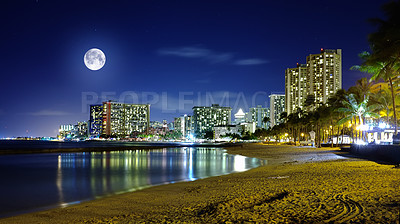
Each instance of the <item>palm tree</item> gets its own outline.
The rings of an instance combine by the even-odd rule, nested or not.
[[[373,56],[367,52],[360,53],[360,57],[364,60],[363,65],[359,66],[353,66],[352,69],[356,69],[367,73],[372,74],[370,81],[382,79],[387,82],[388,82],[391,91],[392,105],[396,105],[395,101],[396,97],[393,79],[396,73],[397,67],[397,65],[392,64],[388,62],[380,61],[374,61]],[[393,117],[395,129],[395,134],[397,134],[397,123],[396,110],[396,106],[393,106]]]
[[[383,11],[387,18],[386,20],[376,18],[371,20],[373,22],[379,27],[376,32],[370,34],[368,38],[372,52],[371,54],[365,52],[361,54],[361,57],[364,61],[361,66],[356,66],[355,68],[368,73],[372,74],[371,80],[383,79],[384,81],[388,82],[391,90],[393,109],[393,115],[396,135],[398,131],[397,128],[396,105],[395,100],[395,91],[393,83],[393,78],[398,74],[400,66],[400,16],[398,12],[400,11],[400,1],[392,1],[382,6]]]
[[[282,112],[280,115],[279,119],[281,120],[279,121],[286,123],[287,121],[288,116],[287,112]]]
[[[287,122],[289,130],[291,130],[291,135],[294,140],[295,145],[296,144],[296,140],[298,135],[298,128],[300,120],[300,115],[298,111],[297,112],[291,113],[287,118]]]
[[[398,12],[400,11],[400,1],[391,1],[383,5],[382,9],[387,19],[383,20],[379,18],[370,19],[371,22],[378,27],[377,31],[369,35],[368,38],[372,52],[372,61],[384,61],[392,65],[398,63],[400,56],[400,16]]]
[[[270,117],[267,116],[263,118],[262,123],[264,123],[264,128],[270,121]]]
[[[348,92],[355,94],[356,97],[358,101],[361,101],[365,99],[370,95],[372,86],[373,86],[373,83],[371,82],[366,78],[363,78],[356,81],[356,85],[349,88]]]
[[[356,125],[357,123],[357,119],[360,126],[361,125],[365,124],[365,118],[372,117],[379,117],[379,115],[374,112],[372,112],[376,109],[376,105],[368,105],[368,103],[369,97],[359,103],[356,99],[354,94],[349,94],[346,98],[348,99],[343,101],[342,102],[344,107],[338,108],[337,111],[340,112],[344,113],[345,117],[340,120],[339,120],[338,124],[343,124],[354,119],[355,123]]]
[[[393,114],[392,109],[393,109],[391,92],[386,83],[379,83],[374,85],[380,85],[381,87],[379,91],[375,92],[375,94],[371,95],[371,103],[377,105],[377,109],[375,112],[379,113],[381,117],[386,117],[386,123],[389,124],[389,117],[394,115]],[[397,98],[396,101],[398,100]]]
[[[344,115],[336,110],[339,108],[344,107],[342,101],[346,100],[347,93],[346,92],[344,89],[339,89],[334,95],[329,98],[328,99],[328,104],[331,111],[332,117],[333,115],[332,122],[333,124],[337,124],[337,139],[339,139],[340,132],[342,133],[342,138],[343,140],[344,132],[344,125],[342,124],[338,124],[338,122],[343,116]],[[342,128],[341,131],[340,131],[340,127]],[[340,141],[337,141],[337,145],[338,143]]]

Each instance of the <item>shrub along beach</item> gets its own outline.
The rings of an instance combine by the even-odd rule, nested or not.
[[[336,148],[318,148],[287,146],[273,146],[256,143],[227,148],[228,153],[260,158],[266,160],[265,165],[245,172],[203,179],[190,182],[184,182],[153,187],[134,192],[121,194],[62,208],[1,219],[1,223],[136,223],[144,222],[149,223],[177,222],[200,223],[248,222],[275,223],[279,222],[300,223],[344,222],[367,223],[395,223],[399,221],[400,201],[400,169],[396,169],[393,165],[385,165],[352,157]]]

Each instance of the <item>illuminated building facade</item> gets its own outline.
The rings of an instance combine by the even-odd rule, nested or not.
[[[185,114],[184,116],[178,117],[174,119],[174,125],[175,131],[177,131],[181,133],[183,138],[187,138],[190,134],[193,134],[193,121],[192,117]]]
[[[101,104],[97,105],[90,105],[89,124],[89,132],[90,136],[99,137],[102,133],[102,128],[103,110],[103,105]]]
[[[150,105],[148,104],[129,104],[114,102],[103,102],[103,113],[102,134],[106,136],[111,136],[124,137],[131,136],[139,134],[148,134],[149,125]]]
[[[269,118],[267,122],[263,122],[265,117],[270,118],[270,108],[263,108],[262,105],[257,105],[257,107],[249,108],[249,112],[247,113],[246,122],[255,122],[256,126],[256,128],[262,128],[267,129],[270,125],[270,120]]]
[[[242,123],[246,122],[245,115],[246,117],[246,115],[241,108],[240,108],[236,114],[234,114],[235,119],[235,123],[236,125],[240,125]]]
[[[71,138],[75,129],[75,126],[71,124],[68,124],[64,125],[60,125],[59,130],[59,138]]]
[[[77,122],[77,123],[74,128],[75,132],[75,136],[79,138],[83,138],[88,137],[88,122],[86,121],[82,121],[84,122]]]
[[[65,125],[61,125],[59,129],[59,133],[58,137],[62,139],[82,138],[86,138],[88,135],[88,122],[86,121],[82,121],[84,122],[77,122],[77,123],[73,125],[71,124]]]
[[[288,114],[295,112],[297,108],[311,110],[321,104],[326,104],[328,99],[335,94],[338,90],[342,88],[342,54],[341,49],[331,50],[333,49],[321,49],[321,53],[317,54],[310,54],[306,59],[307,64],[298,64],[296,68],[288,68],[285,72],[285,98],[286,96],[285,108]],[[311,106],[305,109],[306,99]]]
[[[303,107],[309,91],[307,87],[307,64],[297,64],[297,68],[290,68],[286,69],[285,74],[285,109],[288,114],[295,112],[297,108],[303,109]]]
[[[321,49],[321,54],[310,54],[307,58],[307,77],[308,95],[313,96],[315,105],[322,104],[326,104],[329,97],[335,94],[337,90],[342,89],[342,56],[341,49],[332,50],[328,49]]]
[[[231,124],[231,107],[222,107],[217,104],[212,104],[212,107],[197,106],[193,107],[193,119],[194,131],[197,136],[204,134],[207,131],[212,131],[215,126],[226,126]]]
[[[285,111],[285,95],[283,94],[272,94],[269,96],[270,100],[270,126],[272,127],[281,123],[280,117],[281,113]]]

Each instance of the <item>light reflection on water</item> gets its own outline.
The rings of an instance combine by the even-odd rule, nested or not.
[[[0,217],[49,207],[64,206],[84,200],[88,200],[107,195],[136,190],[151,186],[180,181],[189,181],[212,176],[244,171],[259,166],[261,161],[257,159],[236,155],[230,155],[219,149],[199,148],[175,148],[171,149],[143,150],[133,150],[102,152],[92,152],[53,154],[37,154],[0,156],[0,176],[1,180],[0,189]]]

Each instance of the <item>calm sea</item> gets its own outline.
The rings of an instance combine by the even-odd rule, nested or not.
[[[23,213],[42,210],[50,208],[66,206],[84,201],[115,194],[132,191],[156,185],[171,183],[181,181],[190,181],[202,178],[227,174],[234,172],[241,172],[259,166],[263,161],[238,155],[227,154],[224,150],[216,148],[202,148],[181,147],[175,148],[148,150],[134,150],[94,152],[25,154],[0,156],[0,217],[5,217]]]

